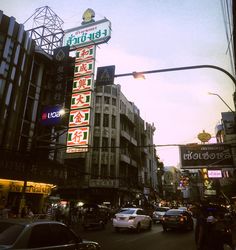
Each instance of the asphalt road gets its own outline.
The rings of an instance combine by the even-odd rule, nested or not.
[[[83,239],[91,240],[99,242],[102,247],[102,250],[158,250],[196,250],[194,239],[194,232],[169,231],[164,233],[160,224],[154,224],[151,231],[143,231],[139,233],[126,231],[115,232],[110,221],[105,230],[94,229],[87,231],[83,231],[80,227],[75,230]]]

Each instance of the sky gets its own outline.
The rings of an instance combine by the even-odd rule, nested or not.
[[[63,30],[81,26],[83,13],[89,8],[93,9],[95,13],[95,22],[105,17],[111,22],[112,28],[111,39],[105,44],[99,45],[96,54],[96,67],[115,65],[115,74],[130,73],[134,71],[142,71],[210,64],[223,68],[232,74],[229,55],[227,51],[228,45],[220,0],[122,0],[116,1],[101,0],[1,0],[0,8],[6,15],[15,17],[18,23],[23,23],[34,14],[36,9],[47,5],[64,21]],[[215,137],[215,126],[221,122],[221,112],[229,111],[228,107],[216,96],[208,95],[208,92],[217,93],[234,111],[233,94],[235,88],[234,83],[226,74],[214,69],[205,68],[182,71],[176,71],[146,75],[146,80],[136,80],[130,77],[115,78],[115,84],[120,84],[124,95],[139,108],[141,116],[145,121],[155,126],[154,142],[158,155],[165,166],[176,166],[179,162],[179,156],[178,147],[169,146],[175,144],[201,143],[197,138],[198,134],[204,130]],[[29,19],[25,24],[26,29],[32,28],[33,20]]]

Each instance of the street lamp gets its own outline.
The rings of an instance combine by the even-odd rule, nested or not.
[[[217,70],[222,72],[228,76],[233,82],[236,89],[236,79],[234,76],[224,69],[220,67],[213,65],[193,65],[195,66],[190,66],[171,68],[159,69],[155,70],[145,71],[136,72],[136,71],[130,73],[126,73],[114,75],[114,77],[119,77],[132,76],[136,79],[145,79],[145,74],[149,74],[166,72],[175,71],[188,70],[205,68],[209,68]],[[236,90],[234,93],[234,104],[236,107]],[[220,96],[219,97],[228,107],[232,112],[234,112],[224,101]],[[217,95],[216,93],[215,95]]]
[[[235,113],[235,111],[233,111],[229,105],[225,102],[221,96],[215,93],[209,92],[207,93],[210,95],[214,95],[218,97],[229,109],[232,113]]]

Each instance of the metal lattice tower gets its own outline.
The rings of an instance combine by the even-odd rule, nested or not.
[[[53,53],[53,49],[57,48],[62,46],[63,31],[62,27],[63,21],[50,7],[46,6],[37,9],[33,15],[24,22],[26,23],[29,19],[33,18],[33,28],[29,30],[28,30],[30,34],[31,38],[35,40],[37,45],[38,46],[47,53],[52,55]]]

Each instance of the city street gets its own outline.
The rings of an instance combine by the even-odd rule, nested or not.
[[[121,250],[119,249],[126,250],[158,250],[180,250],[184,249],[189,250],[195,250],[194,237],[194,231],[190,232],[168,231],[167,233],[163,233],[162,228],[160,224],[154,224],[151,231],[144,231],[138,234],[134,232],[122,231],[118,233],[114,231],[114,230],[110,221],[105,230],[95,230],[83,231],[80,227],[77,231],[82,238],[84,239],[96,241],[100,243],[102,247],[102,250]]]

